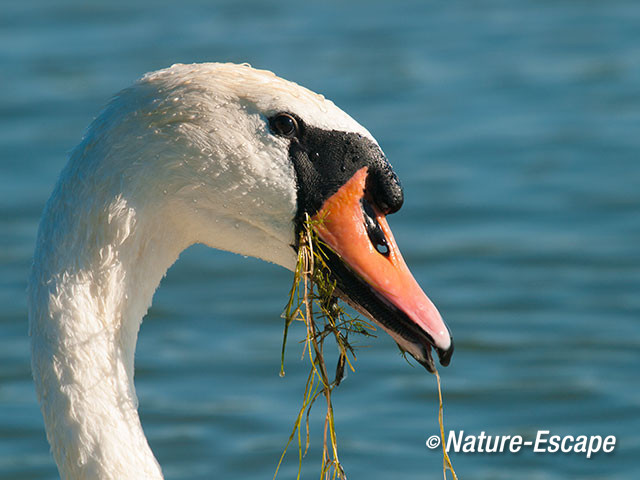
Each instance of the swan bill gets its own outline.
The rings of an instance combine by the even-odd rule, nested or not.
[[[401,349],[409,353],[430,372],[435,372],[435,367],[431,354],[432,347],[436,350],[441,364],[445,366],[449,364],[453,351],[453,341],[449,330],[437,309],[421,288],[409,270],[398,248],[385,217],[373,197],[368,168],[362,166],[347,182],[328,198],[312,218],[314,227],[319,237],[331,250],[328,254],[328,264],[335,279],[342,298],[359,312],[377,323],[397,342]]]
[[[294,222],[299,233],[307,214],[312,220],[319,237],[331,250],[329,257],[329,267],[343,298],[357,310],[378,324],[407,352],[430,371],[435,369],[430,348],[435,349],[443,366],[449,363],[453,350],[453,345],[449,331],[436,308],[422,290],[405,264],[384,216],[399,211],[403,203],[403,192],[400,182],[379,146],[367,131],[346,131],[314,125],[295,113],[281,111],[268,119],[272,133],[288,140],[288,155],[296,174],[297,198],[297,213]]]

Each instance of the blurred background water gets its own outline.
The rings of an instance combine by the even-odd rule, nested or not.
[[[447,429],[532,437],[539,428],[560,434],[617,435],[616,453],[588,459],[576,454],[452,454],[460,479],[630,479],[640,474],[640,156],[640,4],[635,0],[586,1],[562,0],[292,2],[231,1],[25,1],[0,4],[0,413],[0,479],[57,479],[30,376],[25,290],[39,215],[68,153],[109,97],[146,72],[178,62],[233,61],[268,69],[326,95],[362,123],[375,135],[405,185],[405,207],[389,220],[408,263],[453,330],[457,346],[451,367],[442,370]],[[307,367],[294,340],[289,345],[286,378],[278,378],[283,309],[292,275],[273,265],[195,246],[184,253],[163,282],[140,332],[136,376],[142,422],[167,479],[271,478],[300,403]],[[442,453],[425,449],[425,439],[438,431],[435,378],[404,363],[392,341],[383,334],[360,352],[357,368],[333,396],[342,460],[351,479],[441,479]],[[312,442],[303,478],[315,478],[319,465],[322,407],[318,407],[312,423]],[[293,478],[297,467],[294,448],[279,478]]]

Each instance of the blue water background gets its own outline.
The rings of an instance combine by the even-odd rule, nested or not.
[[[2,1],[0,10],[0,479],[57,479],[30,377],[25,290],[39,215],[70,150],[110,96],[146,72],[178,62],[227,61],[248,62],[325,94],[367,127],[379,141],[405,186],[405,206],[389,220],[410,268],[449,322],[457,347],[451,366],[442,370],[447,429],[532,437],[539,428],[560,434],[617,435],[616,453],[586,459],[578,454],[452,455],[460,479],[637,479],[640,471],[640,8],[638,0],[582,1],[565,0],[281,2],[237,1],[72,1]],[[300,363],[300,346],[290,342],[285,379],[278,378],[283,311],[292,274],[274,266],[197,246],[185,252],[161,285],[139,335],[136,380],[144,429],[168,479],[270,479],[299,407],[308,364]],[[441,453],[425,449],[424,441],[438,430],[435,378],[406,364],[389,338],[382,334],[360,353],[356,369],[334,395],[341,458],[351,479],[441,479]],[[318,406],[312,421],[312,443],[303,478],[317,478],[323,407]],[[296,458],[293,450],[279,478],[295,478]],[[299,327],[290,338],[303,337]]]

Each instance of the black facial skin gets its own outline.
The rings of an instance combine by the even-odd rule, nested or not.
[[[362,167],[368,167],[368,175],[366,185],[366,195],[379,211],[385,215],[398,211],[403,203],[403,191],[399,181],[381,150],[375,143],[359,134],[333,130],[325,130],[305,125],[297,116],[289,113],[281,113],[269,118],[270,129],[276,134],[291,139],[289,154],[295,169],[298,182],[298,211],[295,224],[300,228],[306,212],[311,217],[321,209],[325,201],[336,192]],[[297,124],[296,132],[292,135],[289,129],[291,117]]]
[[[368,235],[374,246],[381,255],[388,255],[386,239],[375,218],[374,208],[385,215],[398,211],[403,203],[403,191],[398,178],[379,147],[369,139],[359,134],[333,130],[325,130],[305,125],[300,118],[291,113],[283,112],[269,118],[269,126],[273,134],[290,139],[289,154],[297,176],[298,209],[295,220],[297,238],[304,223],[305,213],[311,217],[319,211],[327,200],[352,178],[357,171],[364,167],[369,168],[362,205]],[[347,301],[365,310],[379,322],[412,343],[421,344],[423,349],[429,349],[433,341],[403,313],[374,292],[372,288],[363,281],[335,254],[328,251],[328,265],[340,291],[347,297]],[[453,344],[447,352],[436,349],[442,365],[448,365],[453,349]],[[432,362],[421,362],[431,373],[434,367]]]

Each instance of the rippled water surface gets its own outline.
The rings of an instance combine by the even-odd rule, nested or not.
[[[56,479],[30,377],[25,289],[39,215],[69,151],[108,98],[146,72],[178,62],[211,61],[250,62],[325,94],[366,126],[375,135],[405,185],[405,207],[389,220],[411,269],[443,313],[457,340],[452,366],[443,370],[447,428],[468,432],[528,436],[543,428],[560,434],[617,435],[615,454],[594,456],[532,454],[452,455],[460,479],[630,479],[640,473],[640,4],[636,1],[429,1],[279,2],[5,1],[0,6],[0,326],[0,479]],[[140,333],[136,376],[142,423],[168,479],[270,479],[300,403],[307,366],[299,362],[299,346],[290,343],[286,378],[278,378],[282,325],[280,317],[292,276],[276,266],[196,246],[186,251],[164,279]],[[424,440],[437,431],[436,379],[404,362],[390,338],[382,334],[360,353],[357,369],[335,393],[335,411],[343,462],[351,479],[441,479],[441,454],[425,449]],[[319,407],[312,421],[312,442],[304,478],[317,478],[322,413]],[[292,478],[297,468],[293,453],[279,478]]]

